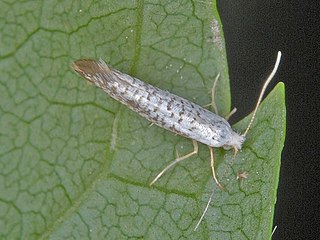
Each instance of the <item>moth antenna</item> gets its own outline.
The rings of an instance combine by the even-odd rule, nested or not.
[[[258,99],[257,103],[250,121],[243,135],[241,136],[245,137],[249,130],[253,122],[257,112],[259,106],[261,102],[266,89],[269,84],[273,78],[278,69],[281,58],[281,51],[278,51],[278,53],[276,61],[273,69],[271,73],[268,77],[263,86]]]
[[[214,192],[214,190],[211,194],[206,206],[199,220],[194,229],[195,232],[201,223],[209,207],[212,200],[212,199]]]

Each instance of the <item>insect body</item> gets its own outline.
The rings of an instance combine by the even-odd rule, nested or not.
[[[173,132],[193,140],[194,150],[186,155],[177,158],[157,175],[150,185],[156,182],[166,171],[177,163],[197,153],[198,149],[197,141],[209,145],[212,174],[213,178],[219,187],[223,188],[217,179],[215,172],[214,165],[213,147],[222,147],[226,149],[233,148],[235,155],[242,147],[246,135],[252,124],[265,91],[276,72],[281,58],[280,50],[273,70],[265,82],[248,126],[242,135],[236,133],[225,119],[183,98],[143,82],[137,79],[113,69],[109,68],[103,60],[95,61],[97,60],[82,59],[78,60],[73,63],[73,67],[75,71],[92,83],[103,90],[112,97],[155,124]],[[206,207],[200,219],[195,228],[196,230],[203,218],[210,204],[214,192],[212,192]],[[246,178],[246,175],[240,176]]]
[[[245,138],[234,131],[226,120],[218,115],[211,112],[203,108],[198,105],[171,93],[148,84],[130,76],[108,67],[106,63],[102,60],[97,61],[93,60],[77,60],[73,66],[76,71],[90,82],[101,88],[113,98],[119,101],[128,107],[153,123],[161,127],[178,134],[205,144],[211,147],[223,147],[227,149],[233,148],[240,149]]]
[[[209,146],[210,152],[211,166],[213,178],[219,187],[222,188],[215,174],[214,165],[213,147],[222,147],[226,149],[234,148],[235,154],[241,149],[247,133],[252,123],[267,86],[275,74],[279,65],[281,55],[280,50],[273,70],[267,79],[262,89],[250,122],[244,134],[240,135],[233,130],[228,122],[223,118],[183,98],[148,84],[119,71],[109,68],[103,60],[95,61],[97,60],[82,59],[78,60],[73,63],[73,67],[75,71],[92,83],[103,90],[112,97],[155,124],[180,135],[193,139],[194,150],[186,155],[177,158],[157,175],[150,185],[154,183],[170,168],[177,163],[197,153],[198,149],[197,141]]]

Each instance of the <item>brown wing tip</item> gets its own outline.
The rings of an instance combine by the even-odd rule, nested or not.
[[[101,59],[97,60],[89,59],[80,59],[73,62],[72,67],[76,72],[85,77],[90,75],[91,76],[92,76],[97,73],[102,72],[107,73],[111,71],[107,64]]]

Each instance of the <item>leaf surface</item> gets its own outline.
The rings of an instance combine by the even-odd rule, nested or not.
[[[284,87],[280,83],[262,105],[255,123],[242,150],[237,156],[232,167],[228,166],[232,152],[216,151],[218,162],[217,171],[227,191],[220,191],[212,182],[207,147],[200,145],[200,154],[180,164],[165,174],[152,188],[148,183],[168,164],[175,158],[176,150],[182,155],[192,150],[191,141],[154,126],[150,127],[148,122],[107,96],[100,90],[91,86],[73,72],[69,64],[80,57],[101,58],[115,68],[202,105],[210,103],[210,92],[214,78],[220,73],[215,99],[221,116],[225,116],[230,110],[230,98],[226,58],[223,35],[214,2],[206,1],[96,1],[43,1],[10,2],[0,2],[0,9],[2,24],[0,42],[1,55],[0,62],[1,77],[0,82],[0,216],[0,238],[13,239],[63,239],[67,238],[88,239],[183,239],[265,239],[270,237],[285,124]],[[215,193],[212,204],[198,231],[193,230],[213,188]],[[248,171],[248,179],[236,180],[237,171]],[[245,119],[234,127],[241,132],[248,123]]]

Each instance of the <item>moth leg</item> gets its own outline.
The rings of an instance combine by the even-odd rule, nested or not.
[[[225,120],[229,120],[229,119],[232,115],[236,113],[237,109],[238,108],[233,108],[231,112],[223,118],[227,119]]]
[[[211,91],[211,105],[214,113],[218,114],[218,110],[217,106],[215,102],[215,91],[217,84],[218,81],[220,77],[220,73],[218,73],[213,83],[213,85]],[[225,118],[227,120],[238,110],[235,108],[233,108],[231,112],[223,118]]]
[[[198,145],[197,141],[193,140],[192,139],[193,143],[193,147],[194,147],[193,151],[183,156],[179,157],[178,157],[171,163],[162,170],[154,179],[149,185],[151,186],[152,185],[168,170],[173,166],[178,163],[198,153]]]
[[[214,180],[220,189],[223,189],[223,187],[218,180],[215,172],[214,165],[214,157],[213,148],[211,147],[209,147],[210,153],[210,158],[211,162],[210,160],[211,164],[212,174]]]
[[[211,104],[214,114],[215,112],[218,116],[218,110],[217,106],[215,102],[215,91],[217,83],[220,77],[220,72],[219,72],[216,77],[213,83],[213,85],[211,91]]]
[[[235,147],[233,147],[234,153],[233,151],[233,155],[229,163],[226,163],[230,166],[228,167],[232,167],[233,164],[236,156],[237,155],[239,150]],[[224,175],[223,173],[222,178],[224,178],[225,177],[227,173],[227,168],[224,172]]]

